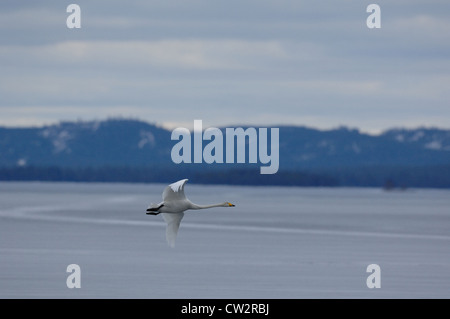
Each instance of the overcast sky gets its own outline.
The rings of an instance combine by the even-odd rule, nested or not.
[[[427,1],[402,0],[390,1],[330,0],[317,1],[247,0],[114,1],[110,0],[68,1],[33,1],[1,0],[0,8],[0,126],[44,125],[64,120],[98,120],[119,116],[139,119],[173,128],[177,126],[192,127],[194,119],[202,119],[204,127],[248,124],[256,126],[291,124],[327,129],[343,125],[369,132],[376,132],[393,127],[435,126],[450,129],[450,4],[449,0]],[[81,29],[68,29],[66,8],[71,2],[81,6]],[[368,29],[366,6],[376,2],[381,8],[381,29]]]

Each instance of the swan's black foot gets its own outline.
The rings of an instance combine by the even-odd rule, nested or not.
[[[148,212],[145,214],[150,215],[157,215],[161,213],[159,212]]]
[[[163,204],[162,203],[159,207],[155,207],[149,208],[147,209],[147,213],[145,214],[152,215],[157,215],[161,212],[158,212],[159,209],[165,205]]]

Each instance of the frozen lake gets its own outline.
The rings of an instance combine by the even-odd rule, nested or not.
[[[144,213],[150,202],[159,203],[165,184],[0,183],[0,298],[295,298],[450,298],[450,190],[411,190],[386,192],[380,189],[362,188],[316,188],[205,186],[187,183],[185,192],[194,203],[205,204],[227,201],[234,203],[236,207],[187,212],[180,227],[175,248],[170,248],[165,241],[165,225],[161,216],[149,216]],[[78,264],[81,269],[81,289],[69,289],[66,285],[68,264]],[[381,288],[368,289],[366,267],[377,263],[381,269]]]

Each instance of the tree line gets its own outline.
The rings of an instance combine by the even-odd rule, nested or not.
[[[303,186],[330,187],[345,186],[368,187],[384,187],[388,189],[413,187],[434,188],[450,188],[450,165],[442,165],[440,166],[406,167],[391,167],[383,166],[334,168],[327,170],[307,170],[303,171],[281,170],[276,174],[260,174],[259,168],[245,168],[211,169],[200,166],[194,169],[183,167],[162,167],[158,166],[150,167],[89,167],[79,168],[51,166],[47,167],[30,166],[20,167],[6,167],[0,168],[0,181],[48,181],[57,182],[61,181],[74,182],[115,182],[138,183],[168,183],[188,177],[192,183],[211,184],[275,186]]]

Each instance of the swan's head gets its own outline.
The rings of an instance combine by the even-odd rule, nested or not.
[[[222,205],[225,207],[235,207],[235,205],[228,202],[226,202]]]

